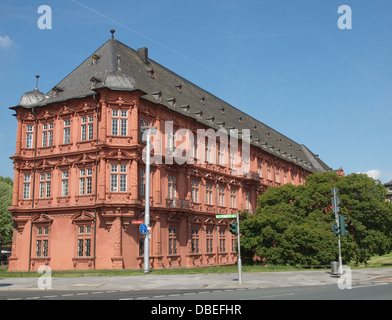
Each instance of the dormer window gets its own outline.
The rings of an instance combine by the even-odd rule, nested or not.
[[[57,97],[59,93],[63,91],[64,90],[56,86],[52,89],[52,98],[53,98]]]
[[[154,70],[150,69],[152,70],[148,70],[147,72],[152,79],[155,79],[155,74]]]
[[[156,92],[152,94],[153,97],[159,101],[161,101],[162,93],[160,92]]]
[[[94,77],[93,76],[90,80],[90,89],[95,89],[98,83],[102,81]]]
[[[171,107],[176,107],[176,99],[175,98],[171,98],[166,100]]]
[[[99,56],[95,54],[93,54],[92,57],[92,63],[93,65],[97,64],[97,62],[100,57],[101,56]]]

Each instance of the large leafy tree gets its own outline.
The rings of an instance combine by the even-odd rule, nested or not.
[[[8,209],[12,202],[12,196],[13,182],[9,177],[5,178],[0,176],[0,234],[2,242],[10,241],[12,239],[13,221],[12,216]]]
[[[381,182],[373,179],[364,174],[353,174],[343,177],[338,176],[335,172],[314,173],[308,177],[304,186],[285,185],[277,188],[269,188],[259,199],[255,215],[247,214],[242,214],[241,231],[241,250],[244,260],[251,262],[257,261],[267,264],[290,265],[324,265],[337,260],[338,256],[337,238],[331,230],[332,225],[335,221],[335,217],[331,203],[332,196],[331,191],[335,186],[339,189],[340,205],[340,213],[348,218],[348,225],[349,235],[341,237],[342,257],[344,263],[353,262],[366,262],[372,255],[390,252],[392,248],[392,205],[385,202],[385,189]]]

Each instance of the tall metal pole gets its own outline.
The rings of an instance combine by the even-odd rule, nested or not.
[[[149,255],[149,251],[150,229],[149,231],[150,223],[150,132],[149,128],[146,128],[147,143],[146,150],[146,172],[145,195],[145,211],[144,224],[148,227],[146,235],[145,233],[144,246],[144,273],[150,273]]]
[[[239,284],[242,284],[242,264],[241,260],[240,243],[240,230],[239,219],[239,215],[238,211],[236,215],[237,223],[237,232],[238,256],[238,278]]]
[[[339,212],[339,199],[337,195],[338,191],[339,192],[337,188],[335,186],[332,190],[333,198],[333,204],[335,216],[336,223],[339,229],[340,229]],[[343,268],[342,270],[342,265],[341,246],[341,237],[339,233],[338,238],[338,242],[339,260],[339,264],[338,275],[341,275]]]

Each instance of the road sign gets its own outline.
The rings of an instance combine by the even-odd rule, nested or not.
[[[140,233],[145,234],[146,234],[148,229],[146,224],[141,224],[139,228]]]
[[[338,188],[334,187],[331,192],[334,196],[335,195],[339,193],[339,192]]]
[[[138,225],[143,224],[144,221],[142,220],[132,220],[131,224],[134,225]]]
[[[229,214],[225,215],[216,215],[216,217],[217,219],[222,218],[236,218],[237,215],[235,214]]]

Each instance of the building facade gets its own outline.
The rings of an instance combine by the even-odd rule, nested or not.
[[[145,201],[150,201],[151,230],[150,249],[150,268],[188,267],[233,264],[237,261],[236,238],[228,230],[231,219],[217,219],[215,215],[236,213],[240,210],[254,211],[258,198],[267,188],[290,183],[297,185],[304,183],[307,175],[313,172],[331,170],[304,145],[295,142],[188,81],[150,59],[146,48],[134,50],[115,39],[113,30],[112,37],[45,95],[36,88],[24,94],[17,106],[13,107],[17,121],[16,151],[12,158],[15,171],[12,205],[9,209],[14,218],[14,231],[9,270],[37,270],[40,265],[48,265],[54,270],[85,269],[137,269],[143,267],[144,236],[139,231],[138,220],[143,220]],[[154,154],[162,154],[161,160],[151,163],[150,184],[150,199],[145,198],[146,169],[143,154],[146,145],[143,129],[156,127],[159,135],[153,136]],[[217,132],[224,131],[237,137],[238,147],[229,146]],[[197,135],[198,130],[208,130],[215,135],[214,139]],[[177,159],[189,159],[183,163]]]

